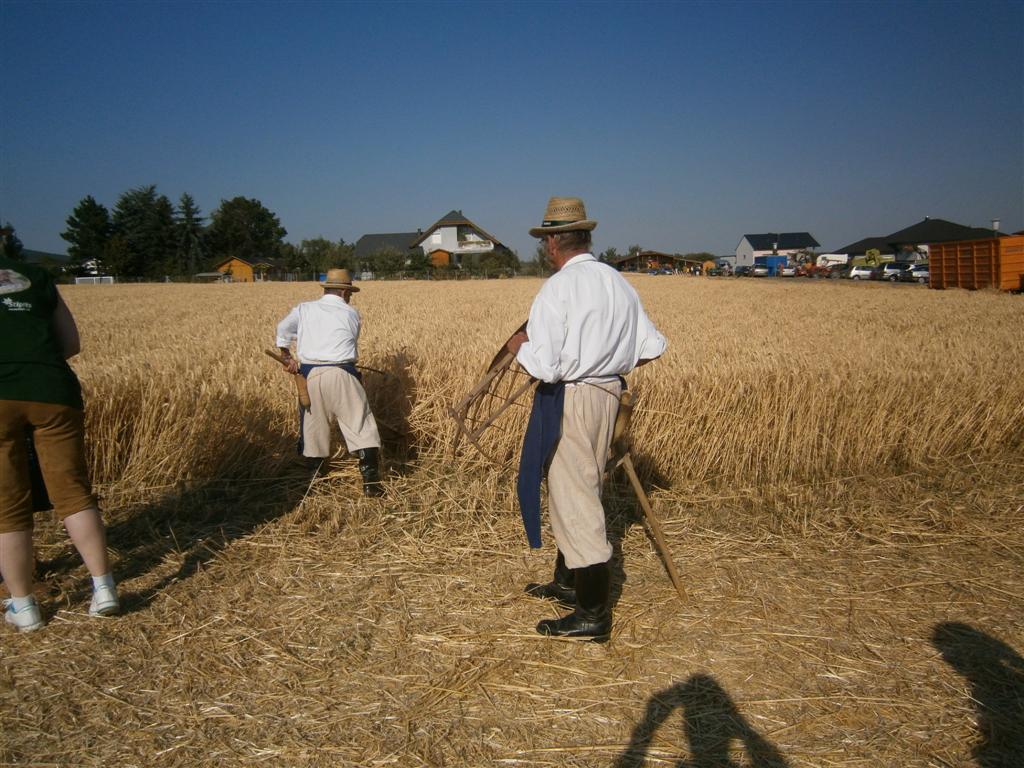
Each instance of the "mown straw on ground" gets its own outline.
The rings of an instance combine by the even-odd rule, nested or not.
[[[159,287],[96,287],[68,292],[88,348],[77,366],[90,397],[90,435],[127,615],[106,622],[88,619],[86,576],[54,524],[41,516],[37,535],[46,630],[0,640],[0,697],[8,714],[0,740],[0,762],[13,765],[536,766],[1010,766],[1024,750],[1024,399],[1009,356],[1022,352],[1020,298],[874,286],[751,284],[660,278],[638,284],[647,306],[674,346],[672,356],[632,377],[641,399],[634,450],[689,594],[686,604],[676,597],[624,478],[610,477],[606,497],[615,552],[615,634],[607,646],[541,639],[532,626],[558,609],[521,594],[524,582],[548,575],[554,550],[528,551],[515,512],[512,471],[446,451],[453,433],[445,408],[465,391],[528,305],[535,281],[497,281],[467,286],[371,285],[358,297],[366,322],[364,362],[385,372],[367,383],[381,415],[396,427],[386,441],[389,497],[380,501],[360,497],[354,463],[338,456],[326,476],[312,479],[290,460],[293,423],[285,380],[259,356],[277,316],[313,286],[206,286],[203,309],[164,299]],[[758,331],[755,320],[735,315],[741,303],[766,317],[784,314],[783,336]],[[810,320],[841,317],[843,307],[861,320],[826,334]],[[880,316],[896,320],[901,336],[881,328]],[[460,311],[438,312],[441,295]]]

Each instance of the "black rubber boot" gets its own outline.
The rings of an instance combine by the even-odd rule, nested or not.
[[[307,457],[300,455],[294,459],[293,466],[297,467],[303,472],[307,473],[311,479],[327,474],[329,469],[327,457]]]
[[[575,569],[577,604],[573,613],[559,619],[543,620],[537,626],[537,631],[543,635],[584,639],[602,643],[609,639],[612,625],[610,605],[610,575],[608,562]]]
[[[529,596],[555,600],[564,606],[570,608],[575,608],[576,602],[575,576],[573,571],[566,566],[563,553],[559,549],[556,559],[553,580],[547,584],[535,583],[528,583],[524,590]]]
[[[362,476],[364,495],[371,497],[379,497],[384,495],[385,491],[381,482],[379,464],[379,447],[362,449],[356,451],[359,461],[359,469]]]

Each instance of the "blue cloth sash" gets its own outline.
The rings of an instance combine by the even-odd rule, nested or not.
[[[303,376],[308,378],[309,373],[315,368],[324,367],[336,367],[346,371],[357,379],[361,384],[362,380],[362,376],[354,362],[347,362],[343,363],[324,363],[314,364],[304,363],[300,364],[299,371]]]
[[[316,364],[302,363],[299,367],[299,372],[303,377],[308,378],[309,373],[315,368],[324,367],[336,367],[341,369],[352,375],[362,384],[362,376],[354,362],[346,362],[344,363],[324,363]],[[305,409],[300,405],[298,409],[299,425],[297,447],[297,453],[303,456],[304,446],[303,432],[304,430],[304,419]]]
[[[517,481],[517,492],[522,518],[530,548],[541,548],[540,488],[545,473],[561,434],[561,423],[564,404],[565,382],[546,383],[541,381],[536,390],[523,444]]]

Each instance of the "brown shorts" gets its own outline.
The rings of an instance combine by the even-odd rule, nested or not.
[[[40,467],[50,499],[60,519],[95,506],[96,500],[92,492],[85,455],[84,436],[84,412],[68,406],[24,401],[0,400],[0,533],[30,530],[34,527],[27,448],[25,436],[27,427],[34,428],[33,438]]]

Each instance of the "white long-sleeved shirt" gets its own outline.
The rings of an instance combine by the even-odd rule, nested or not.
[[[542,286],[531,307],[527,327],[528,340],[519,349],[517,360],[532,376],[546,382],[598,379],[627,373],[637,366],[638,360],[658,358],[665,350],[668,342],[649,320],[633,287],[613,268],[598,262],[591,253],[575,255]]]
[[[320,300],[298,304],[277,326],[276,347],[287,348],[296,340],[296,354],[300,363],[329,363],[354,362],[357,358],[357,344],[360,331],[360,318],[358,312],[337,295],[325,294]]]

